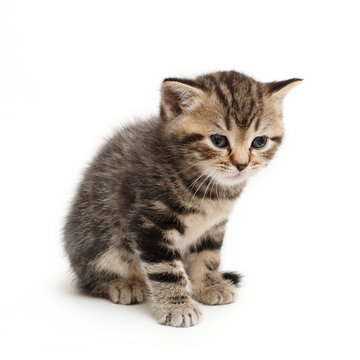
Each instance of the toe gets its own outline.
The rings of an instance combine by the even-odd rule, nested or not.
[[[119,302],[122,304],[127,305],[131,304],[132,300],[132,294],[131,289],[129,286],[125,286],[121,288],[120,297],[120,298]]]
[[[144,289],[139,286],[134,286],[133,289],[132,296],[133,294],[133,299],[135,302],[136,303],[140,303],[144,301]]]
[[[112,285],[109,289],[109,296],[111,301],[115,303],[118,303],[119,301],[119,291],[117,287],[113,286]]]

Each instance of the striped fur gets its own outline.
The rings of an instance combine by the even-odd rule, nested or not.
[[[151,300],[155,316],[160,323],[175,326],[192,326],[200,320],[201,312],[198,303],[221,304],[232,302],[236,295],[235,285],[240,280],[237,274],[219,272],[220,254],[227,219],[235,200],[239,197],[248,178],[271,160],[282,140],[281,101],[286,92],[298,79],[264,84],[234,71],[204,75],[192,80],[172,78],[163,81],[160,116],[124,128],[107,141],[86,171],[72,204],[64,229],[64,244],[80,288],[95,295],[106,297],[116,303],[129,304],[143,301],[146,296]],[[217,148],[210,138],[215,134],[227,136],[227,148]],[[265,135],[268,141],[263,149],[252,149],[253,138]]]

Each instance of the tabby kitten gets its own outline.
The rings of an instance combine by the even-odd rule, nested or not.
[[[268,164],[281,142],[283,135],[281,103],[285,94],[299,79],[268,83],[262,83],[235,71],[206,74],[193,80],[172,78],[165,79],[162,85],[160,116],[125,127],[105,144],[85,173],[67,219],[64,231],[65,247],[80,288],[94,295],[105,297],[116,303],[129,304],[142,302],[146,296],[150,299],[156,319],[162,324],[186,327],[197,324],[201,316],[200,303],[211,305],[234,302],[239,276],[235,273],[223,273],[219,271],[220,255],[227,219],[235,200],[239,197],[249,176]]]

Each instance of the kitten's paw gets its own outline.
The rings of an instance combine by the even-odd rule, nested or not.
[[[133,279],[131,280],[117,279],[119,280],[112,281],[106,284],[101,285],[93,294],[103,296],[109,298],[112,302],[127,305],[139,303],[143,302],[145,300],[146,286],[143,281]]]
[[[198,324],[202,316],[202,313],[200,309],[199,304],[190,298],[186,298],[186,301],[184,301],[184,297],[179,297],[179,299],[174,298],[173,301],[171,299],[169,304],[155,304],[154,309],[155,316],[159,323],[165,325],[176,327],[189,327]]]
[[[123,280],[109,286],[109,297],[112,302],[126,305],[140,303],[144,301],[146,288],[144,283],[140,281],[136,280],[129,280],[125,281]]]
[[[237,288],[228,281],[222,281],[213,285],[201,288],[194,292],[194,296],[197,301],[204,304],[211,305],[216,305],[232,303],[235,300]]]

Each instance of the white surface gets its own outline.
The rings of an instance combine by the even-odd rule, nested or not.
[[[358,13],[355,1],[300,1],[253,1],[248,3],[237,1],[126,2],[114,1],[12,1],[0,2],[0,61],[1,253],[0,354],[2,359],[76,359],[153,358],[268,359],[360,359],[359,228],[359,79]],[[286,140],[273,164],[250,182],[232,215],[225,242],[223,268],[243,272],[246,276],[236,304],[204,308],[204,319],[199,326],[187,329],[175,329],[158,325],[152,317],[148,304],[129,307],[114,305],[107,301],[78,295],[69,282],[67,262],[63,255],[61,241],[63,218],[83,169],[105,137],[120,124],[137,116],[146,116],[158,112],[160,82],[166,76],[192,76],[205,71],[233,69],[252,75],[263,82],[294,77],[304,77],[304,83],[290,93],[285,103]]]

